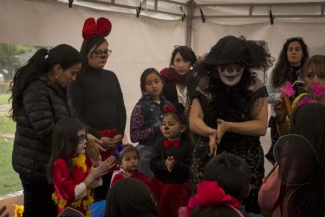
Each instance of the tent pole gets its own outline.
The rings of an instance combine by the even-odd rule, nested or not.
[[[189,0],[187,4],[188,4],[187,7],[187,15],[186,20],[187,24],[186,29],[186,46],[193,47],[191,46],[192,44],[192,24],[193,10],[193,6],[192,2],[194,1],[190,0]]]

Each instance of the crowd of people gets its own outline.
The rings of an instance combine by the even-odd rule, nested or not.
[[[266,73],[274,61],[265,41],[246,40],[244,36],[224,36],[200,60],[189,46],[175,46],[172,52],[169,66],[159,72],[154,68],[146,68],[140,76],[141,97],[135,105],[130,118],[130,140],[138,145],[122,144],[126,123],[126,113],[121,86],[115,73],[104,68],[112,52],[105,37],[111,33],[112,25],[108,19],[102,17],[96,20],[92,17],[85,20],[82,35],[84,40],[80,52],[68,45],[62,44],[50,49],[40,49],[29,60],[27,64],[17,70],[11,86],[12,96],[11,118],[17,123],[12,158],[13,167],[20,177],[24,193],[24,217],[59,216],[68,206],[88,217],[184,217],[261,216],[261,210],[269,210],[273,216],[324,216],[325,132],[325,56],[316,55],[309,58],[308,49],[303,39],[298,37],[287,39],[273,70],[269,75],[266,87],[258,77],[259,73]],[[260,140],[266,133],[268,125],[271,129],[272,144],[265,157],[275,165],[265,179],[264,155]],[[271,117],[268,122],[268,103],[272,105]]]

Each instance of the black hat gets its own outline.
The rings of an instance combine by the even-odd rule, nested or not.
[[[265,71],[273,65],[274,58],[270,54],[267,45],[266,41],[257,41],[247,40],[242,36],[238,38],[234,36],[225,36],[218,41],[211,49],[207,55],[204,60],[208,65],[217,65],[229,63],[235,60],[239,60],[248,68],[255,70],[261,70]]]

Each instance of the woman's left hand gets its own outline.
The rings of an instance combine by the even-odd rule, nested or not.
[[[222,138],[224,134],[228,131],[229,127],[229,122],[227,122],[221,119],[217,119],[218,126],[217,130],[217,134],[216,143],[219,144],[220,144]]]
[[[87,134],[87,142],[86,151],[88,155],[92,162],[94,162],[98,163],[100,160],[100,151],[105,152],[107,151],[103,148],[101,146],[102,141],[98,139],[92,135],[91,134]]]
[[[118,143],[122,140],[123,136],[120,134],[115,135],[112,139],[112,142],[116,144],[117,143]]]

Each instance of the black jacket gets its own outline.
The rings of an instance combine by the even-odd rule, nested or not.
[[[16,130],[12,158],[12,164],[15,171],[29,178],[36,179],[46,179],[46,165],[49,159],[51,150],[51,146],[52,132],[55,124],[60,118],[69,116],[72,117],[76,117],[70,97],[65,88],[51,82],[45,75],[29,85],[23,93],[23,105],[18,114],[16,120]]]

